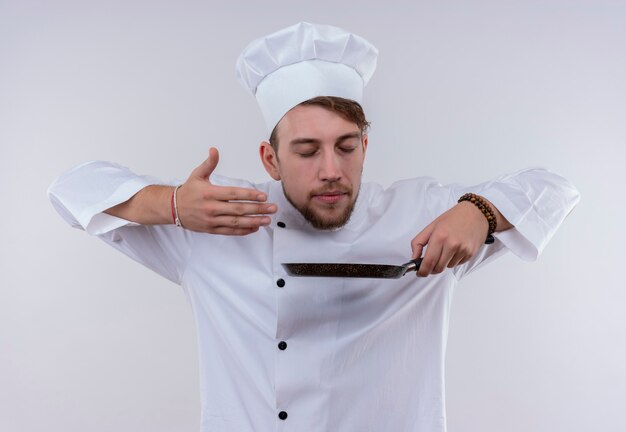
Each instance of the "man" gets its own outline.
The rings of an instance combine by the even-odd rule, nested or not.
[[[48,191],[54,206],[69,223],[87,231],[183,287],[191,303],[198,329],[203,431],[445,431],[444,363],[449,307],[454,286],[461,277],[508,250],[525,259],[534,260],[579,199],[578,191],[561,177],[544,170],[525,170],[468,188],[442,185],[429,178],[406,179],[385,190],[376,184],[361,184],[361,173],[368,146],[367,121],[359,104],[363,88],[375,68],[376,50],[368,41],[338,28],[301,23],[253,42],[238,60],[238,76],[257,98],[271,137],[260,145],[260,159],[273,182],[259,184],[213,175],[219,156],[215,148],[181,186],[166,186],[111,163],[95,162],[79,166],[60,177]],[[407,261],[409,246],[413,259],[423,257],[417,276],[397,279],[294,277],[287,275],[283,263],[371,263],[398,264]]]

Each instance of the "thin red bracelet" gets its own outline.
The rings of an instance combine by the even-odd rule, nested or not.
[[[181,187],[183,185],[179,185],[174,189],[173,196],[174,214],[174,218],[175,224],[177,227],[184,228],[181,221],[178,213],[177,202],[177,192]]]
[[[174,195],[176,188],[174,188],[172,192],[171,199],[171,210],[173,223],[176,223],[176,218],[174,200]]]

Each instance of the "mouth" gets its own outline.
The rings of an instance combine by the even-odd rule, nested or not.
[[[313,198],[318,201],[328,204],[333,204],[337,203],[346,197],[349,193],[341,191],[329,191],[327,192],[319,193],[313,195]]]

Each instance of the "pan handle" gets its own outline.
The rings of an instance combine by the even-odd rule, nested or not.
[[[405,274],[411,271],[418,271],[422,261],[422,258],[418,258],[405,263],[404,265],[406,268],[404,275]]]

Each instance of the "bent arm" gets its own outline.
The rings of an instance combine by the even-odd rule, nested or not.
[[[458,278],[467,274],[499,256],[507,249],[523,260],[528,261],[536,260],[562,223],[580,200],[580,194],[576,187],[563,177],[546,169],[532,168],[518,171],[469,188],[453,188],[451,192],[454,196],[468,192],[473,192],[480,195],[490,203],[511,227],[501,230],[499,225],[495,235],[496,243],[492,245],[484,245],[470,261],[454,269]]]
[[[512,174],[504,175],[487,182],[472,186],[449,185],[445,186],[433,181],[428,187],[428,206],[436,215],[433,221],[425,226],[410,242],[414,259],[424,254],[418,275],[423,276],[444,271],[446,267],[453,268],[454,274],[459,278],[501,255],[508,250],[524,260],[531,261],[537,258],[563,221],[580,199],[579,191],[563,177],[544,169],[525,169]],[[465,193],[474,193],[487,201],[494,211],[499,224],[493,236],[497,241],[493,244],[484,244],[488,229],[488,222],[481,210],[469,202],[456,202]]]
[[[125,202],[127,209],[133,208],[138,201],[133,199],[142,196],[144,192],[153,189],[151,185],[161,183],[159,179],[135,174],[126,168],[113,163],[98,161],[84,164],[74,168],[63,174],[51,184],[48,190],[48,195],[53,205],[62,218],[72,226],[86,231],[96,236],[111,246],[164,277],[176,283],[180,283],[191,247],[192,238],[186,230],[182,230],[172,225],[140,225],[141,218],[135,219],[122,211],[107,211],[118,206],[123,209]]]
[[[100,234],[128,223],[147,225],[160,225],[173,224],[174,187],[152,178],[136,175],[126,168],[109,162],[92,162],[77,167],[58,178],[48,190],[49,197],[57,211],[73,226],[81,227],[92,234]],[[193,170],[176,194],[178,214],[184,228],[193,231],[227,235],[249,235],[270,224],[270,215],[276,212],[276,206],[267,202],[266,185],[254,185],[249,182],[232,180],[220,176],[216,185],[209,180],[219,160],[218,150],[212,147],[209,157]]]

